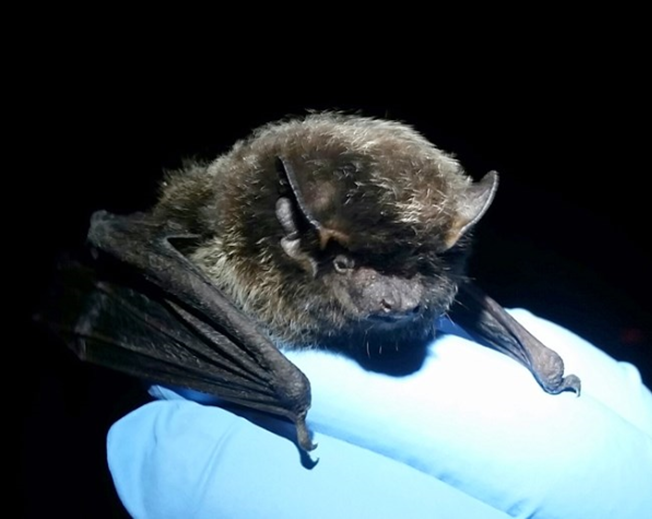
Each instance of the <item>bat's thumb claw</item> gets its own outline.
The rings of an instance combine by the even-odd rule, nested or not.
[[[581,382],[580,378],[575,375],[568,375],[563,379],[561,384],[560,391],[567,391],[569,390],[575,392],[578,397],[580,396],[581,392]]]
[[[295,422],[297,434],[297,440],[300,447],[305,451],[310,451],[314,450],[318,445],[312,442],[312,435],[307,426],[304,415],[299,417]]]
[[[569,375],[563,378],[559,377],[555,383],[547,382],[549,383],[541,383],[544,390],[549,393],[556,395],[566,391],[573,391],[578,397],[581,392],[581,379],[575,375]]]

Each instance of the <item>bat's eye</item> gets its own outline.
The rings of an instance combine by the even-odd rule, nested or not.
[[[333,260],[333,265],[335,270],[339,273],[345,273],[353,269],[355,264],[354,260],[346,255],[338,254]]]

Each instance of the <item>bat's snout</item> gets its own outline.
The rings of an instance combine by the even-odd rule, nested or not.
[[[423,307],[422,303],[423,289],[421,284],[412,279],[407,279],[395,276],[385,276],[375,272],[364,280],[360,279],[359,283],[363,285],[360,291],[354,291],[360,310],[371,319],[382,322],[389,323],[405,322],[416,318],[422,314]]]

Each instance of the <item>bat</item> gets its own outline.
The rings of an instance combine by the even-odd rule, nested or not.
[[[472,229],[492,203],[499,178],[493,171],[474,183],[454,157],[442,151],[409,126],[398,122],[326,111],[264,125],[211,163],[189,161],[178,171],[166,174],[157,203],[148,211],[124,216],[98,211],[92,217],[88,234],[91,261],[61,266],[60,304],[44,319],[82,359],[155,381],[201,391],[232,403],[283,417],[296,425],[298,446],[307,451],[314,448],[305,420],[310,404],[310,382],[282,353],[287,348],[325,348],[341,352],[376,370],[379,359],[396,365],[423,350],[436,337],[438,319],[449,316],[479,342],[504,353],[527,368],[546,393],[580,392],[580,378],[565,374],[561,357],[536,339],[465,275]]]

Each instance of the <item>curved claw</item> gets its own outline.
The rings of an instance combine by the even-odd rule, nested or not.
[[[541,385],[545,391],[551,394],[558,394],[565,391],[572,391],[579,397],[581,393],[581,382],[580,378],[573,374],[567,376],[562,378],[556,385],[552,386],[545,384],[539,380]]]
[[[306,416],[305,412],[296,419],[295,423],[297,435],[297,440],[300,447],[305,451],[310,451],[314,450],[317,446],[317,444],[312,442],[312,436],[310,430],[309,430],[305,421]]]

